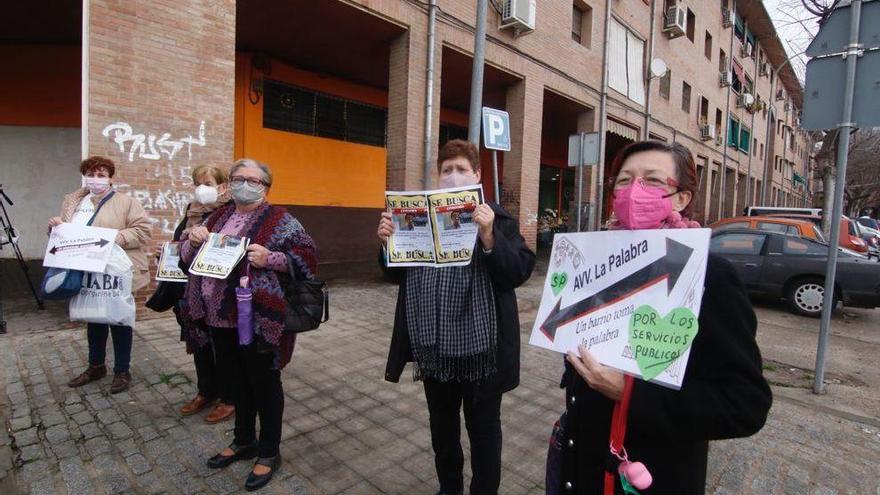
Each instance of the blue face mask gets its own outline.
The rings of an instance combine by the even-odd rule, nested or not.
[[[261,201],[264,197],[265,191],[265,187],[261,185],[259,186],[254,186],[246,182],[237,185],[233,183],[231,186],[231,194],[234,201],[239,204],[248,205]]]

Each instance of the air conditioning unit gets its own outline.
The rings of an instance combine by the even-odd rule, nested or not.
[[[704,141],[710,141],[716,139],[716,130],[714,126],[709,124],[704,124],[700,126],[701,139]]]
[[[747,93],[743,93],[738,95],[736,103],[738,107],[742,108],[743,107],[750,107],[754,103],[755,99],[751,94]]]
[[[536,6],[537,0],[504,0],[502,3],[502,15],[500,29],[513,28],[516,34],[524,34],[534,31],[535,27]]]
[[[720,72],[719,82],[721,87],[726,87],[731,85],[733,77],[732,78],[732,73],[729,69],[724,71]]]
[[[746,42],[741,45],[741,53],[742,57],[746,58],[750,58],[752,56],[753,52],[753,45],[750,43]]]
[[[761,76],[769,76],[769,65],[766,61],[760,65],[760,69],[759,74]]]
[[[671,38],[676,38],[686,34],[687,26],[687,10],[682,4],[677,4],[668,8],[665,15],[663,32],[664,32]]]
[[[722,24],[724,28],[728,28],[731,27],[732,23],[732,18],[731,11],[728,9],[722,9]]]

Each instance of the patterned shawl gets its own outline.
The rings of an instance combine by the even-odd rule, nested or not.
[[[255,345],[262,349],[276,351],[276,368],[281,369],[289,362],[295,342],[295,334],[284,334],[284,326],[287,307],[283,289],[290,281],[289,274],[251,267],[250,283],[254,293],[253,298],[254,329],[256,337]],[[301,225],[285,208],[264,203],[255,211],[246,236],[254,243],[264,246],[269,250],[291,255],[301,276],[310,279],[315,278],[317,262],[314,242]],[[187,341],[189,346],[200,347],[208,343],[209,337],[204,326],[205,306],[202,297],[202,285],[203,277],[191,276],[187,285],[183,308],[184,320],[187,327]],[[244,263],[240,263],[227,279],[227,285],[220,305],[221,311],[229,314],[232,321],[236,320],[236,300],[234,290],[240,278],[244,273]],[[219,208],[207,218],[204,225],[211,232],[218,232],[235,210],[235,205],[231,203]]]

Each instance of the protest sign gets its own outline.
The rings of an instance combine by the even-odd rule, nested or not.
[[[63,223],[53,228],[50,234],[42,266],[101,273],[104,271],[118,232],[114,229],[87,226],[69,223]]]
[[[681,387],[692,343],[698,331],[698,321],[711,231],[707,229],[665,229],[661,230],[615,231],[556,235],[542,298],[530,339],[530,344],[560,352],[576,351],[582,344],[601,363],[631,375],[676,389]]]
[[[163,243],[157,269],[156,280],[171,282],[181,282],[185,283],[187,280],[187,275],[179,268],[180,252],[180,243],[170,241]]]
[[[249,238],[240,238],[218,233],[211,233],[206,241],[202,244],[191,265],[189,270],[191,274],[221,279],[226,279],[245,254],[249,242]]]
[[[483,203],[483,191],[480,185],[437,190],[404,192],[386,191],[386,204],[395,226],[394,234],[390,237],[386,251],[387,266],[460,266],[469,264],[475,247],[478,227],[473,218],[477,206]]]

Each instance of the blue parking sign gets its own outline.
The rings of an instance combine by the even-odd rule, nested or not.
[[[482,128],[484,140],[484,144],[487,149],[506,151],[510,151],[511,147],[509,116],[507,112],[486,107],[482,107],[482,114],[483,124]]]

